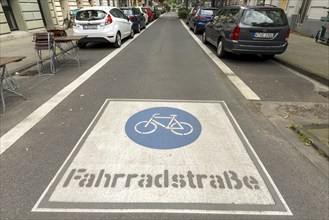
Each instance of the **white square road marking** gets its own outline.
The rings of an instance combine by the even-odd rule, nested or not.
[[[125,100],[107,100],[100,110],[35,206],[32,211],[63,212],[159,212],[192,213],[247,214],[274,215],[292,215],[287,205],[224,102],[196,102]],[[192,115],[200,122],[201,128],[200,136],[193,142],[181,147],[172,149],[155,149],[138,144],[128,137],[125,129],[128,119],[137,113],[149,109],[167,107],[182,110]],[[149,120],[149,116],[145,116],[145,121]],[[151,137],[146,133],[145,138]],[[159,122],[157,128],[160,133]]]

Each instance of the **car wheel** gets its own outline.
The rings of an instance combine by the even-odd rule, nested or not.
[[[84,43],[78,42],[77,46],[79,46],[77,47],[81,49],[86,48],[86,43]]]
[[[130,39],[134,38],[134,31],[131,27],[131,32],[129,36]]]
[[[198,34],[198,31],[196,25],[195,25],[193,29],[194,34]]]
[[[116,39],[114,43],[114,47],[118,48],[121,47],[121,36],[119,32],[118,32],[116,36]]]
[[[221,39],[219,39],[217,47],[217,55],[219,58],[223,58],[226,54],[226,52],[223,45],[223,40]]]
[[[208,43],[206,39],[206,32],[205,29],[202,35],[202,41],[205,45],[206,44]]]
[[[137,31],[135,32],[140,33],[141,31],[141,26],[139,22],[138,24]]]

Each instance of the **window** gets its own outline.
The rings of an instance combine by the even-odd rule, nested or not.
[[[215,25],[218,26],[222,25],[222,24],[226,23],[228,15],[229,15],[229,9],[224,9],[220,15],[218,17],[217,21]]]
[[[81,11],[78,11],[76,15],[76,19],[79,20],[101,20],[105,18],[107,14],[106,12],[99,10],[85,10]]]
[[[133,11],[130,9],[122,9],[125,15],[128,16],[129,16],[133,15]]]
[[[203,15],[208,16],[212,16],[214,12],[213,10],[201,10],[200,14]]]
[[[239,15],[239,9],[231,9],[228,14],[227,21],[228,23],[232,24],[236,22]]]
[[[223,9],[221,9],[214,15],[213,20],[214,23],[218,21],[219,17],[223,11]]]
[[[140,10],[136,8],[132,8],[133,13],[136,15],[140,15],[141,13],[141,11]]]
[[[247,25],[258,26],[283,26],[287,25],[287,20],[284,11],[279,9],[271,9],[265,8],[263,9],[253,9],[247,10],[243,18],[242,23]]]
[[[10,5],[10,2],[7,0],[0,0],[1,6],[2,4],[3,11],[7,20],[9,26],[11,31],[18,30],[18,26],[17,26],[14,14]]]
[[[127,18],[121,10],[117,9],[116,8],[117,13],[119,17],[119,18],[126,19],[127,19]]]
[[[121,18],[120,17],[116,9],[113,9],[110,11],[111,15],[112,15],[117,18]]]

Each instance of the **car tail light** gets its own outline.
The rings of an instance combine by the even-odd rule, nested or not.
[[[129,16],[129,20],[134,21],[137,19],[136,16]]]
[[[113,21],[110,15],[108,15],[106,20],[105,25],[111,24]]]
[[[285,41],[289,41],[288,40],[290,33],[291,29],[290,31],[290,27],[289,27],[287,32]]]
[[[231,39],[234,40],[238,40],[239,35],[240,31],[240,27],[237,25],[236,25],[232,34],[232,35]]]
[[[206,21],[206,17],[204,16],[200,16],[199,15],[198,20],[202,21]]]

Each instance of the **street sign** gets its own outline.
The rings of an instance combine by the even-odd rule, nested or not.
[[[98,113],[35,206],[32,211],[61,212],[159,212],[192,213],[247,214],[270,215],[291,215],[290,210],[225,103],[221,101],[215,102],[196,102],[124,100],[107,100]]]

